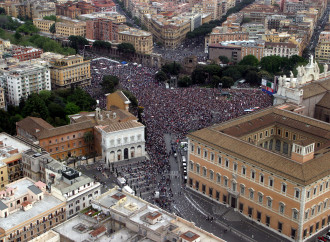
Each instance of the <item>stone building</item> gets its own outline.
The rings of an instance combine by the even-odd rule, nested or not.
[[[329,210],[330,206],[330,172],[330,154],[327,150],[330,138],[330,125],[308,117],[275,107],[266,109],[216,125],[193,132],[188,135],[189,144],[188,157],[188,187],[223,204],[232,207],[238,212],[268,229],[290,240],[301,241],[309,238],[322,230],[327,229],[330,222]]]
[[[66,220],[65,206],[65,202],[49,194],[46,190],[46,184],[40,181],[36,182],[28,178],[23,178],[7,185],[5,190],[0,192],[0,239],[4,241],[28,241],[47,231]]]

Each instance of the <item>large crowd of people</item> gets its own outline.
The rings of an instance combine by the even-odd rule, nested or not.
[[[166,88],[165,84],[157,82],[154,77],[158,69],[143,66],[133,63],[122,64],[105,58],[93,59],[91,66],[92,78],[92,85],[85,88],[94,98],[99,100],[101,107],[105,108],[105,96],[100,92],[102,79],[104,75],[114,75],[119,77],[120,81],[120,88],[129,90],[137,98],[139,105],[143,107],[142,121],[146,127],[146,148],[150,158],[150,166],[141,165],[144,171],[143,179],[149,179],[151,185],[162,191],[167,190],[168,179],[161,174],[169,174],[171,169],[169,162],[169,154],[166,150],[164,138],[164,134],[169,133],[173,134],[179,139],[184,138],[188,132],[196,130],[243,115],[246,109],[250,109],[254,107],[258,107],[262,108],[270,106],[272,102],[270,96],[258,89],[229,89],[221,90],[217,89],[196,87],[182,88]],[[167,197],[157,201],[161,207],[167,208],[172,196],[168,195]],[[140,176],[140,172],[134,171],[138,176]],[[128,173],[133,171],[123,169]],[[154,176],[158,180],[153,180]]]

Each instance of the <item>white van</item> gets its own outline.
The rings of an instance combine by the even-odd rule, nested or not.
[[[122,190],[123,191],[124,191],[132,195],[136,195],[135,194],[134,190],[133,190],[128,186],[127,185],[123,187]]]
[[[123,187],[126,183],[126,179],[122,177],[118,177],[117,180],[118,185],[121,187]]]
[[[184,156],[182,156],[182,162],[186,162],[186,157]]]

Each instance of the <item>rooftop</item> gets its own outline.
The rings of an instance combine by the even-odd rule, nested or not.
[[[0,218],[0,227],[5,230],[8,230],[23,223],[27,220],[39,216],[45,212],[61,204],[62,201],[52,196],[53,195],[44,194],[44,198],[34,203],[32,208],[26,211],[21,210],[21,209],[13,213],[8,215],[7,218]],[[24,178],[18,181],[8,185],[11,187],[15,186],[17,189],[14,196],[17,198],[25,194],[29,186],[34,186],[34,183],[28,179]]]
[[[20,140],[13,137],[8,134],[4,133],[0,133],[0,161],[6,161],[12,157],[16,155],[20,154],[29,149],[30,149],[30,146]]]
[[[275,107],[272,107],[219,124],[190,133],[188,137],[216,149],[220,149],[225,153],[269,171],[282,176],[288,179],[304,185],[309,184],[328,175],[330,171],[330,125],[326,123],[285,110],[281,110]],[[301,134],[305,134],[304,136],[312,137],[315,142],[320,141],[324,144],[316,150],[314,158],[304,163],[297,162],[285,156],[257,146],[239,138],[245,134],[254,132],[270,125],[280,125],[295,130]]]

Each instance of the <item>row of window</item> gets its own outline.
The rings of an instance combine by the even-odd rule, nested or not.
[[[117,145],[121,145],[122,141],[122,139],[121,138],[117,138],[116,143]],[[115,140],[113,139],[109,141],[109,145],[111,146],[115,146]],[[127,144],[129,139],[128,137],[124,137],[123,140],[123,144]],[[141,141],[142,137],[141,133],[140,135],[139,133],[137,136],[137,141]],[[130,138],[130,142],[135,142],[135,136],[131,136]],[[103,143],[105,142],[103,139]]]
[[[60,141],[65,141],[65,137],[61,137],[59,141],[56,137],[55,142],[56,143],[58,143]],[[84,135],[88,132],[83,133],[85,134],[79,133],[78,134],[78,138],[84,137],[82,136]],[[70,137],[72,136],[68,135],[67,134],[66,140],[70,140]],[[72,137],[72,139],[75,139],[76,138],[76,134],[73,134]],[[52,140],[47,141],[50,143],[48,144],[52,144]],[[43,143],[44,147],[46,145],[44,141]]]
[[[210,169],[207,173],[207,167],[203,167],[202,174],[205,178],[206,177],[208,172],[209,174],[209,180],[213,180],[214,175],[214,171]],[[265,182],[265,176],[263,173],[259,173],[259,178],[258,180],[259,184],[266,185]],[[257,172],[251,168],[250,173],[250,179],[255,181],[257,176]],[[273,188],[274,186],[274,178],[272,177],[268,177],[268,182],[267,184],[269,188]],[[281,184],[281,192],[286,195],[287,189],[287,184],[283,182]],[[300,198],[300,190],[299,188],[295,188],[294,197],[298,199]],[[244,165],[241,168],[241,175],[246,177],[247,173],[247,169]],[[224,167],[230,169],[230,162],[227,158],[226,160],[225,158]],[[236,172],[238,171],[238,165],[235,161],[233,164],[233,171]],[[200,165],[196,163],[196,173],[200,174]],[[191,160],[190,163],[190,170],[194,172],[194,164]],[[222,159],[220,155],[218,158],[218,165],[222,165]],[[217,182],[220,178],[222,176],[218,173],[217,172]]]

